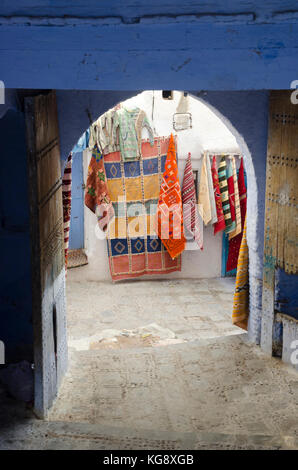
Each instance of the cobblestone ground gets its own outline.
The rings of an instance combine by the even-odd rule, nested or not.
[[[6,407],[0,411],[0,422],[4,423],[0,440],[0,448],[68,449],[298,449],[298,373],[277,359],[266,357],[258,347],[248,343],[246,335],[230,323],[233,287],[233,280],[171,281],[150,281],[112,285],[108,283],[91,283],[73,281],[68,277],[68,313],[70,356],[70,366],[47,422],[32,420],[32,414],[21,405],[19,410],[7,399]]]
[[[260,349],[246,342],[244,334],[207,339],[164,347],[133,349],[72,351],[70,369],[50,416],[50,422],[33,421],[28,411],[22,409],[18,411],[13,404],[13,414],[9,410],[12,403],[7,403],[4,414],[0,415],[1,428],[0,449],[298,449],[298,377],[296,372],[278,360],[264,356]]]
[[[174,339],[182,341],[186,341],[241,333],[243,331],[231,324],[231,314],[235,282],[234,278],[191,280],[167,280],[122,282],[115,284],[108,282],[80,282],[73,280],[78,278],[80,269],[69,270],[67,286],[67,305],[70,346],[78,346],[79,350],[85,338],[89,339],[93,335],[100,337],[103,330],[116,330],[135,329],[154,323],[163,328],[169,329],[173,334],[166,339]]]

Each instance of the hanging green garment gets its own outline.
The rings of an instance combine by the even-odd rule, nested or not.
[[[125,108],[121,108],[115,112],[113,124],[113,137],[115,141],[117,138],[117,132],[119,132],[119,142],[122,160],[125,161],[131,161],[140,158],[141,154],[141,147],[142,131],[143,127],[147,128],[149,135],[150,144],[153,146],[154,140],[153,132],[145,112],[138,108],[134,108],[133,110],[128,110]]]

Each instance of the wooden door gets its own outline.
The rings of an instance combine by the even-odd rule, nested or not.
[[[298,270],[297,229],[297,204],[298,194],[297,189],[298,171],[298,105],[291,102],[291,91],[282,91],[272,91],[270,95],[268,142],[267,151],[265,225],[264,238],[263,300],[261,345],[263,350],[270,354],[274,351],[275,321],[274,307],[275,297],[275,271],[278,266],[289,274],[297,274]]]
[[[31,246],[33,301],[34,356],[35,378],[35,411],[39,417],[44,418],[52,404],[67,366],[66,310],[65,305],[65,276],[63,222],[62,197],[62,183],[60,161],[57,109],[55,92],[51,91],[41,95],[24,98],[25,107],[29,171],[30,214],[31,220]]]

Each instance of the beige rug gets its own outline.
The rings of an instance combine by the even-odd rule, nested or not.
[[[81,266],[88,264],[88,259],[83,249],[76,249],[72,250],[69,250],[68,254],[68,258],[67,267],[69,269]]]

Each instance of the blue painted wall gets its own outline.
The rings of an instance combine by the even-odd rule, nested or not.
[[[62,14],[72,17],[90,18],[95,17],[103,18],[106,17],[122,18],[124,23],[128,23],[137,22],[140,17],[144,16],[150,18],[155,15],[167,15],[167,17],[173,17],[180,14],[211,14],[215,12],[218,15],[222,14],[245,13],[254,13],[261,20],[283,11],[293,11],[297,5],[296,0],[267,0],[263,2],[259,2],[247,0],[231,0],[223,2],[222,0],[200,0],[190,0],[182,3],[172,0],[152,0],[148,2],[145,0],[100,0],[77,0],[72,2],[68,0],[24,0],[2,0],[1,5],[1,14],[8,16],[12,16],[16,15],[21,16],[26,15],[40,17],[44,16],[51,17],[63,16]]]
[[[0,258],[0,340],[4,341],[6,349],[6,361],[15,361],[26,358],[32,361],[33,351],[32,347],[33,335],[31,317],[31,277],[30,254],[29,219],[28,188],[27,183],[27,163],[24,114],[19,111],[9,110],[0,121]]]
[[[31,311],[29,243],[28,222],[28,207],[26,181],[26,164],[23,114],[18,111],[9,111],[0,122],[3,135],[22,135],[21,139],[11,139],[17,147],[8,146],[1,154],[10,156],[6,159],[1,158],[1,171],[6,181],[9,173],[8,162],[12,171],[16,157],[21,159],[18,175],[22,182],[13,194],[17,194],[18,205],[16,211],[12,202],[16,200],[12,197],[7,197],[2,184],[1,201],[1,214],[8,214],[10,218],[15,214],[19,224],[23,227],[23,232],[16,234],[1,230],[1,257],[5,262],[3,272],[2,293],[9,293],[1,303],[2,317],[6,317],[7,328],[3,322],[3,331],[12,345],[21,344],[28,344],[32,340]],[[258,343],[260,331],[263,242],[263,221],[265,194],[265,171],[267,136],[267,129],[268,91],[258,92],[205,92],[203,98],[206,103],[210,104],[226,118],[243,137],[252,156],[255,175],[258,188],[258,213],[255,221],[257,233],[256,243],[253,247],[258,260],[251,271],[251,281],[256,287],[254,295],[250,299],[252,308],[251,327],[251,337]],[[89,124],[88,113],[94,119],[119,101],[123,101],[138,92],[61,91],[57,92],[61,149],[62,167],[69,152]],[[11,311],[18,316],[18,324],[20,328],[16,328]],[[14,188],[14,177],[8,187]],[[12,244],[9,251],[6,239]],[[15,250],[15,241],[17,236],[19,241]],[[290,288],[287,294],[291,299],[292,293]],[[200,92],[191,92],[195,96]],[[23,214],[21,218],[17,214]]]
[[[79,249],[84,247],[84,191],[83,186],[84,182],[83,175],[83,156],[82,152],[73,153],[72,164],[72,191],[71,214],[70,230],[69,247],[71,249]]]
[[[203,92],[191,91],[192,96],[199,96],[205,103],[209,104],[225,118],[244,139],[251,155],[253,168],[251,168],[252,176],[256,183],[258,191],[247,189],[251,196],[248,206],[252,207],[251,211],[253,219],[251,234],[251,251],[253,262],[250,277],[250,282],[253,287],[250,299],[252,315],[250,321],[250,329],[251,339],[258,343],[260,339],[261,319],[261,310],[263,251],[263,242],[265,195],[268,116],[268,101],[269,95],[268,91],[240,92]],[[138,93],[138,91],[130,92],[78,91],[58,90],[57,94],[60,136],[61,140],[61,157],[64,161],[79,138],[89,125],[88,113],[95,119],[116,104]],[[248,175],[248,186],[253,182]],[[138,82],[136,77],[136,86]]]
[[[298,6],[296,0],[254,2],[247,0],[181,2],[177,0],[152,1],[90,0],[71,2],[67,0],[2,0],[0,7],[0,78],[8,88],[57,88],[62,161],[64,160],[80,136],[89,125],[89,115],[94,119],[112,106],[144,89],[175,89],[198,90],[194,92],[226,117],[245,141],[253,160],[253,170],[257,187],[257,203],[251,226],[257,237],[248,231],[254,256],[249,279],[254,290],[250,297],[251,310],[250,327],[252,339],[258,342],[260,334],[265,176],[268,104],[268,89],[288,89],[292,80],[298,79]],[[5,229],[1,223],[1,300],[1,331],[13,345],[27,345],[33,340],[30,319],[30,273],[28,231],[28,208],[24,151],[25,147],[23,117],[16,111],[0,121],[3,137],[12,136],[13,145],[1,153],[1,181],[5,181],[5,189],[1,186],[1,221],[5,220]],[[287,295],[292,298],[294,294],[292,286]],[[15,187],[16,178],[21,182]],[[13,91],[5,94],[15,96]],[[10,157],[3,160],[3,154]]]
[[[103,113],[121,101],[123,101],[137,94],[138,90],[129,92],[125,91],[95,91],[73,90],[57,90],[57,99],[59,122],[60,143],[62,168],[67,157],[80,137],[90,125],[89,115],[92,121],[96,120]]]
[[[183,2],[177,0],[153,1],[89,0],[76,2],[39,0],[3,0],[0,5],[0,76],[8,88],[37,88],[115,90],[119,89],[132,90],[136,89],[136,78],[141,89],[163,88],[181,89],[229,90],[288,89],[291,81],[297,79],[298,17],[297,1],[268,0],[260,2],[246,0],[212,1],[190,0]]]
[[[292,275],[285,273],[285,271],[281,269],[277,269],[275,276],[276,276],[275,281],[276,285],[275,296],[275,308],[277,312],[288,315],[298,320],[298,275]]]

